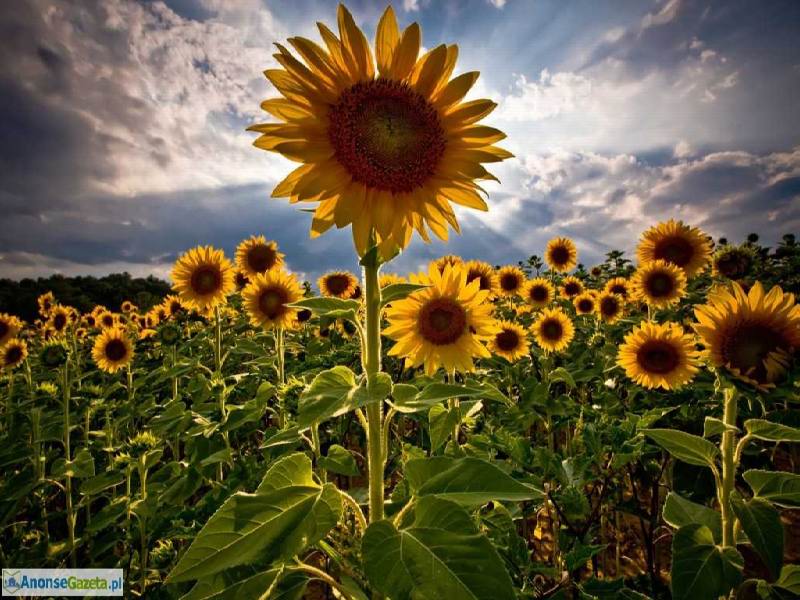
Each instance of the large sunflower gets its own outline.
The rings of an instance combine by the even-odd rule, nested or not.
[[[580,294],[585,290],[581,280],[574,276],[568,276],[563,279],[560,288],[560,292],[563,297],[567,299],[572,299]]]
[[[131,363],[134,355],[133,345],[125,330],[121,327],[112,327],[103,331],[96,339],[92,351],[92,356],[95,363],[99,369],[108,373],[114,373],[127,366]]]
[[[490,353],[482,343],[498,331],[492,316],[492,304],[487,301],[490,292],[480,289],[478,280],[467,283],[466,270],[459,266],[447,265],[442,273],[433,264],[427,274],[411,275],[412,282],[430,286],[412,293],[404,299],[392,303],[386,311],[388,326],[383,333],[397,342],[388,354],[406,358],[406,364],[411,367],[424,366],[426,374],[433,375],[441,365],[448,372],[455,370],[466,372],[473,370],[473,357],[489,357]]]
[[[470,283],[474,280],[478,279],[481,290],[487,290],[494,296],[497,292],[499,283],[497,274],[492,266],[488,263],[477,260],[471,260],[464,265],[467,272],[467,282]]]
[[[691,381],[698,370],[698,354],[695,348],[693,337],[685,333],[682,327],[674,323],[660,324],[649,322],[643,322],[626,335],[618,353],[617,364],[625,370],[627,376],[639,385],[649,388],[675,389]]]
[[[586,315],[595,313],[597,302],[597,294],[593,291],[586,291],[574,298],[573,303],[577,314]]]
[[[244,306],[254,326],[269,329],[276,327],[287,329],[292,329],[297,322],[298,309],[286,306],[298,301],[303,297],[302,289],[294,274],[281,270],[272,270],[255,276],[251,282],[242,292]]]
[[[278,251],[277,243],[273,241],[267,241],[263,235],[254,235],[240,243],[236,249],[235,258],[236,264],[240,271],[250,278],[256,275],[282,266],[284,255]]]
[[[571,319],[559,308],[545,308],[538,316],[532,326],[532,331],[536,342],[545,352],[559,352],[565,349],[574,337],[574,326]]]
[[[349,299],[353,297],[358,286],[358,281],[354,274],[347,271],[332,271],[319,278],[318,282],[318,286],[322,295],[332,297],[344,299]]]
[[[17,336],[17,334],[21,331],[23,326],[22,322],[18,317],[5,313],[0,313],[0,348]]]
[[[340,228],[351,225],[356,248],[362,255],[366,250],[374,228],[384,257],[407,245],[414,229],[429,242],[427,228],[444,241],[448,236],[448,225],[458,232],[458,224],[450,202],[487,211],[477,180],[496,179],[481,165],[512,157],[508,152],[492,145],[506,137],[501,131],[476,124],[497,106],[490,99],[460,103],[477,79],[477,71],[451,78],[458,52],[456,45],[439,45],[418,58],[422,38],[416,22],[400,33],[392,7],[386,9],[377,27],[374,59],[366,38],[342,4],[338,10],[339,39],[324,25],[318,24],[326,48],[299,36],[288,40],[306,64],[296,59],[283,45],[277,44],[279,52],[274,55],[283,68],[264,71],[266,76],[284,97],[263,101],[262,108],[281,122],[253,126],[249,129],[262,134],[253,145],[303,163],[276,187],[272,196],[318,203],[311,228],[312,238],[322,234],[334,225]]]
[[[187,306],[200,312],[211,309],[225,302],[227,296],[235,290],[234,269],[222,251],[209,246],[200,246],[189,251],[180,257],[175,264],[172,271],[173,287],[178,293],[182,303]]]
[[[577,249],[575,244],[571,239],[564,237],[557,237],[550,240],[546,247],[544,257],[547,264],[551,270],[558,272],[567,272],[573,269],[577,264]]]
[[[501,321],[496,324],[501,329],[491,337],[488,345],[489,349],[492,353],[502,357],[511,362],[514,362],[528,355],[530,347],[525,330],[521,326],[509,321]]]
[[[730,289],[721,289],[709,295],[707,304],[697,307],[694,312],[698,322],[695,328],[705,346],[707,356],[714,366],[727,368],[733,374],[744,381],[764,389],[772,387],[784,374],[791,360],[791,355],[800,344],[800,309],[792,294],[785,293],[777,285],[765,294],[762,284],[757,281],[747,294],[740,285],[734,282]]]
[[[631,296],[631,284],[629,280],[623,277],[614,277],[607,282],[604,287],[604,291],[619,295],[620,296],[627,301]]]
[[[181,313],[184,309],[183,305],[179,297],[171,294],[165,297],[163,303],[162,303],[166,311],[169,316],[173,317]]]
[[[28,355],[27,345],[25,341],[18,339],[12,339],[0,349],[2,356],[2,361],[1,365],[3,369],[11,370],[17,367],[25,360]]]
[[[639,267],[633,276],[631,282],[634,295],[637,299],[658,308],[663,308],[673,304],[681,299],[686,294],[686,276],[683,270],[671,263],[661,260],[654,260]]]
[[[525,273],[518,266],[509,265],[501,268],[497,273],[497,278],[498,284],[497,289],[499,293],[504,296],[513,296],[518,295],[522,292],[526,279]]]
[[[685,271],[687,278],[691,277],[705,268],[708,263],[711,253],[711,240],[699,229],[685,224],[681,221],[671,220],[655,225],[643,233],[637,248],[637,259],[640,265],[656,260],[664,260],[679,267]]]
[[[522,292],[522,297],[528,304],[531,308],[538,309],[543,308],[553,301],[555,296],[555,289],[551,282],[543,278],[539,277],[525,282]]]
[[[607,323],[611,324],[615,323],[621,319],[623,315],[624,299],[619,295],[603,291],[596,298],[596,311],[601,320]]]

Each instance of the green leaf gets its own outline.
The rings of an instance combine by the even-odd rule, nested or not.
[[[357,390],[356,376],[349,368],[342,366],[336,366],[317,375],[309,386],[300,396],[299,405],[298,424],[301,428],[310,426],[314,422],[318,423],[335,416],[346,413],[350,406],[350,396]]]
[[[542,492],[531,486],[514,479],[495,465],[487,461],[475,457],[456,458],[438,456],[429,458],[413,459],[408,461],[405,466],[405,475],[415,495],[422,497],[433,495],[465,505],[481,505],[493,500],[512,501],[521,501],[542,497]]]
[[[329,447],[327,456],[323,456],[319,458],[319,465],[323,468],[331,472],[349,476],[358,476],[360,473],[355,459],[350,451],[338,444],[334,444]]]
[[[800,565],[785,565],[781,571],[780,578],[772,585],[775,587],[780,588],[794,594],[800,595]]]
[[[355,300],[344,299],[325,297],[306,298],[300,301],[287,305],[296,308],[303,308],[308,309],[319,316],[333,319],[340,318],[344,318],[355,321],[357,320],[357,314],[361,305],[359,301]]]
[[[387,286],[381,290],[381,306],[384,306],[394,301],[400,300],[405,298],[410,294],[416,291],[427,288],[429,286],[410,283],[396,283]]]
[[[659,420],[677,408],[674,407],[667,408],[655,408],[647,410],[641,415],[640,415],[636,421],[636,429],[639,430],[649,428]]]
[[[576,384],[571,374],[563,367],[558,367],[550,372],[548,379],[550,383],[562,382],[566,384],[568,388],[574,388]]]
[[[376,373],[370,389],[365,378],[361,383],[354,391],[351,395],[348,406],[346,410],[349,410],[385,400],[391,395],[393,386],[391,376],[386,373]]]
[[[168,576],[167,583],[173,583],[205,577],[239,565],[256,563],[268,563],[280,559],[287,560],[324,537],[337,523],[342,511],[340,494],[332,484],[319,485],[313,478],[310,460],[305,454],[296,453],[281,458],[271,466],[254,494],[239,492],[229,497],[208,521]]]
[[[738,428],[727,425],[720,419],[718,418],[706,416],[704,422],[704,426],[703,437],[708,438],[714,437],[723,433],[728,429],[738,432]]]
[[[739,585],[742,579],[743,559],[735,548],[723,548],[715,545],[711,530],[704,525],[692,524],[681,528],[673,535],[672,550],[672,591],[674,600],[685,600],[714,599],[728,594],[730,590]]]
[[[431,407],[428,414],[429,424],[429,430],[431,445],[431,451],[434,452],[444,444],[456,426],[460,421],[460,411],[456,408],[452,409],[448,409],[440,404],[436,404]]]
[[[601,552],[608,546],[606,545],[584,545],[577,542],[577,547],[567,553],[565,557],[566,567],[569,572],[572,572],[586,565],[587,561]]]
[[[712,443],[702,437],[671,429],[643,429],[642,431],[674,457],[687,463],[699,466],[714,466],[720,450]]]
[[[180,600],[250,600],[261,597],[275,582],[276,577],[281,576],[281,569],[272,569],[265,572],[258,573],[244,578],[235,572],[224,572],[198,581],[187,594],[181,596]],[[292,572],[282,577],[269,596],[269,600],[301,600],[309,579],[304,574],[297,572]]]
[[[722,526],[720,513],[703,505],[695,503],[682,497],[674,492],[669,492],[665,500],[662,516],[665,522],[676,529],[692,524],[704,525],[711,530],[715,543],[720,543],[722,538]]]
[[[756,497],[749,500],[744,500],[737,494],[732,494],[731,503],[733,510],[740,522],[752,546],[758,553],[774,578],[778,577],[783,562],[784,540],[784,532],[778,511],[769,501]]]
[[[761,470],[749,470],[742,475],[753,490],[754,495],[766,499],[784,508],[800,508],[800,475],[784,472],[776,472]]]
[[[497,390],[494,386],[472,382],[466,385],[451,384],[435,382],[427,385],[416,395],[415,400],[418,403],[428,403],[428,405],[453,398],[480,398],[498,400],[508,403],[508,398]]]
[[[121,472],[113,471],[109,471],[81,482],[80,493],[86,495],[95,495],[105,490],[123,482],[125,478]]]
[[[104,507],[96,514],[92,516],[91,522],[87,523],[86,527],[86,531],[90,533],[95,533],[115,523],[122,518],[126,511],[128,504],[128,496],[120,496]]]
[[[272,436],[266,439],[259,449],[265,449],[285,445],[297,444],[302,439],[299,428],[295,426],[293,426],[286,429],[275,432]]]
[[[487,537],[479,532],[470,515],[456,503],[433,497],[426,497],[419,500],[413,510],[415,520],[406,527],[398,529],[389,521],[379,521],[369,526],[362,540],[365,574],[374,588],[395,600],[434,600],[439,599],[512,600],[516,598],[512,582],[501,559]]]
[[[181,505],[199,489],[202,483],[203,478],[201,473],[193,467],[189,467],[186,474],[176,479],[159,497],[159,502],[171,505]]]
[[[800,443],[800,429],[760,419],[750,419],[744,422],[745,429],[749,435],[758,439],[775,442],[791,442]]]
[[[54,461],[52,468],[52,474],[56,477],[89,478],[95,476],[95,467],[94,460],[90,452],[85,448],[81,448],[76,454],[74,460],[66,461],[62,458]]]

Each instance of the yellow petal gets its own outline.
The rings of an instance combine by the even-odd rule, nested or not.
[[[401,37],[394,54],[392,63],[391,76],[394,79],[403,80],[410,74],[416,62],[419,52],[421,37],[419,26],[417,23],[413,23],[405,29]]]
[[[351,13],[347,10],[343,4],[339,4],[337,17],[340,34],[340,38],[345,52],[349,53],[357,66],[360,81],[361,80],[374,78],[374,68],[371,54],[368,43],[363,33],[355,23]]]
[[[263,101],[260,106],[263,110],[281,120],[288,121],[307,119],[311,117],[312,113],[299,106],[294,103],[282,98],[274,98]]]
[[[309,165],[305,164],[294,170],[276,186],[272,193],[272,197],[286,197],[292,194],[294,187],[299,179],[304,175],[315,168],[314,164]]]
[[[480,99],[464,103],[459,105],[446,115],[444,120],[446,127],[457,127],[471,124],[478,121],[489,114],[496,108],[497,104],[491,100],[485,99]]]
[[[479,72],[475,71],[462,74],[447,83],[435,97],[434,102],[438,109],[444,109],[458,102],[468,93],[479,77]]]
[[[390,76],[393,56],[396,47],[399,41],[399,31],[395,14],[390,4],[386,9],[381,18],[377,27],[375,43],[376,57],[379,72],[381,76],[386,77]]]
[[[329,144],[323,144],[304,141],[288,141],[276,145],[273,149],[282,154],[287,158],[296,162],[316,163],[325,160],[333,155],[333,150]]]
[[[424,97],[429,97],[434,90],[438,82],[447,58],[447,49],[445,45],[440,45],[431,51],[427,57],[420,60],[412,75],[411,80],[413,87]]]

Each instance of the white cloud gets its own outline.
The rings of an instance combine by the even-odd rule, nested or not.
[[[487,0],[488,2],[496,8],[501,9],[505,6],[507,0]]]
[[[511,121],[536,121],[549,118],[572,111],[587,103],[592,90],[591,82],[585,77],[572,73],[558,73],[552,74],[545,68],[540,74],[538,81],[528,81],[524,75],[518,76],[511,94],[505,97],[497,112],[497,117]]]
[[[419,0],[403,0],[403,8],[405,12],[419,11]]]
[[[680,159],[689,157],[693,154],[693,150],[690,144],[685,140],[680,140],[676,145],[673,152],[673,157]]]

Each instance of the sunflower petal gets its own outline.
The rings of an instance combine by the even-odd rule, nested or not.
[[[421,33],[418,23],[413,23],[405,29],[396,48],[392,61],[391,78],[399,80],[404,80],[411,72],[417,60],[421,41]]]
[[[375,44],[376,58],[380,75],[384,77],[389,77],[391,73],[391,69],[394,52],[398,44],[400,38],[398,26],[394,11],[391,5],[388,5],[379,22],[376,33]]]

